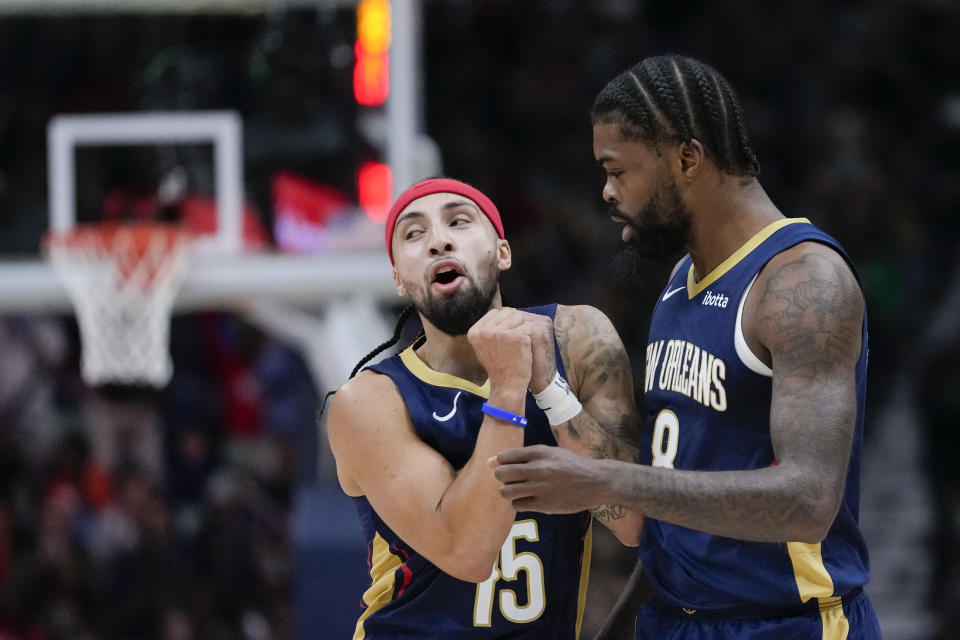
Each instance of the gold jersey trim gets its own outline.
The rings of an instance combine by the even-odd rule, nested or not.
[[[687,287],[688,299],[692,299],[735,266],[774,233],[780,229],[791,224],[803,223],[810,224],[809,218],[785,218],[769,224],[758,232],[731,255],[722,262],[701,280],[697,282],[694,275],[694,267],[691,262],[687,276]]]
[[[847,640],[850,628],[849,621],[844,614],[842,606],[842,601],[840,597],[832,597],[830,598],[818,598],[818,603],[820,607],[820,612],[823,628],[823,636],[824,640]]]
[[[593,524],[592,518],[584,537],[583,550],[583,559],[581,565],[581,571],[579,584],[577,612],[575,634],[574,638],[579,639],[580,637],[582,623],[585,610],[591,564],[592,550],[592,538]]]
[[[399,354],[401,360],[411,373],[424,382],[436,386],[459,389],[467,391],[485,399],[489,398],[490,390],[490,383],[488,378],[481,386],[452,374],[436,371],[432,369],[424,362],[420,358],[415,349],[420,347],[426,339],[422,334],[411,345]],[[512,307],[503,305],[502,309],[515,309]]]
[[[834,586],[832,579],[823,562],[821,542],[814,544],[798,542],[787,542],[787,548],[794,570],[794,574],[801,600],[804,604],[815,597],[819,607],[823,628],[822,635],[823,640],[846,640],[849,633],[849,622],[843,611],[841,597],[833,596]]]
[[[392,600],[395,587],[395,573],[402,563],[401,559],[390,551],[388,543],[376,531],[372,543],[370,577],[371,575],[371,585],[363,595],[363,601],[368,606],[358,620],[352,640],[363,640],[365,636],[364,621],[374,613]]]
[[[469,381],[451,374],[435,371],[422,361],[415,351],[415,347],[420,346],[418,341],[400,353],[400,359],[411,373],[424,382],[434,386],[453,388],[464,390],[486,399],[490,393],[490,384],[489,379],[481,385],[477,385]]]

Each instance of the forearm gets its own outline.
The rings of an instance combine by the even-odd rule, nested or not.
[[[552,427],[557,442],[560,446],[587,457],[598,459],[609,459],[634,463],[638,461],[639,418],[634,400],[631,367],[624,347],[612,324],[602,312],[588,306],[558,307],[554,325],[556,339],[572,388],[583,404],[583,410],[569,421]],[[621,541],[629,545],[637,545],[643,521],[642,514],[628,511],[616,501],[590,509],[592,514],[614,532]]]
[[[584,456],[600,459],[609,459],[635,463],[638,459],[638,449],[634,436],[636,432],[635,417],[623,416],[617,419],[609,419],[604,422],[613,423],[610,427],[604,426],[593,417],[589,411],[585,409],[572,419],[562,424],[551,427],[558,444]]]
[[[795,541],[818,542],[824,532],[823,518],[810,512],[808,496],[824,490],[810,474],[799,473],[782,465],[747,471],[718,471],[708,472],[653,468],[645,465],[629,465],[621,462],[601,461],[602,487],[599,493],[603,502],[612,502],[643,513],[648,517],[717,535],[744,540],[774,542]]]
[[[623,416],[616,428],[607,428],[600,424],[588,411],[584,410],[568,422],[552,427],[556,439],[559,445],[581,455],[597,459],[608,459],[636,463],[638,456],[638,451],[631,434],[635,432],[631,416]],[[629,510],[620,504],[613,502],[590,509],[592,515],[611,530],[625,544],[633,546],[638,544],[643,522],[643,514]]]
[[[499,485],[486,461],[505,448],[523,446],[524,428],[485,415],[472,456],[445,490],[436,508],[438,531],[443,542],[445,564],[461,567],[481,581],[487,578],[514,521],[516,512],[509,501],[503,499],[499,492]],[[523,401],[492,394],[490,403],[522,415]]]

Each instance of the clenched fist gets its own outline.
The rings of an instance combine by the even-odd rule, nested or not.
[[[502,386],[525,389],[530,385],[532,365],[531,339],[528,331],[524,326],[525,318],[523,313],[514,309],[491,309],[469,329],[467,337],[478,359],[487,372],[492,388]]]
[[[525,321],[521,328],[530,336],[531,342],[532,360],[531,377],[529,388],[534,394],[541,393],[553,380],[557,370],[553,320],[547,316],[522,311],[518,311]]]

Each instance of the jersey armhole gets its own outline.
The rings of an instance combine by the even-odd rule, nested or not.
[[[743,308],[748,295],[759,274],[759,272],[751,281],[742,294],[738,308],[735,324],[735,346],[736,352],[742,363],[750,370],[760,375],[767,377],[772,377],[772,369],[760,360],[752,351],[746,341],[744,335],[742,328],[742,318]]]

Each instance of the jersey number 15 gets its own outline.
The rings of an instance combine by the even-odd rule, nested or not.
[[[539,538],[537,522],[533,520],[523,520],[514,523],[506,540],[502,546],[498,561],[488,579],[477,585],[473,623],[475,627],[490,627],[491,623],[496,588],[499,581],[514,582],[521,571],[526,575],[527,603],[521,606],[515,591],[502,586],[499,591],[499,607],[504,618],[514,623],[528,623],[537,619],[543,614],[545,607],[545,594],[543,566],[539,557],[531,552],[516,553],[516,539],[524,539],[535,543]]]

